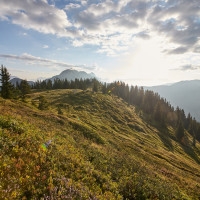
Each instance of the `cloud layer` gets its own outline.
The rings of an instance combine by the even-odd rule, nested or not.
[[[30,1],[26,0],[0,0],[0,18],[21,26],[27,29],[32,29],[45,34],[53,34],[62,37],[70,38],[72,46],[94,45],[99,47],[97,52],[102,53],[106,53],[109,55],[115,55],[116,53],[126,51],[134,41],[139,37],[144,39],[148,39],[157,35],[162,36],[166,46],[163,51],[168,54],[183,54],[189,52],[200,53],[200,4],[199,0],[120,0],[104,0],[100,1],[90,0],[76,0],[72,3],[64,0],[65,4],[61,6],[51,4],[46,0],[34,0]]]
[[[72,32],[70,29],[71,25],[71,23],[68,19],[67,15],[64,10],[56,8],[55,6],[51,5],[48,4],[47,0],[30,0],[32,1],[24,0],[14,0],[16,1],[8,0],[1,0],[0,3],[0,19],[10,21],[14,24],[20,25],[26,29],[32,29],[45,34],[54,34],[60,36],[64,36],[66,37],[71,36]]]
[[[196,70],[200,69],[200,66],[196,65],[186,64],[188,65],[184,65],[177,69],[174,70],[184,71],[187,71]]]
[[[75,68],[89,70],[95,70],[96,68],[96,66],[87,66],[83,65],[79,66],[72,65],[65,62],[61,62],[56,60],[44,59],[45,58],[36,57],[26,53],[25,53],[20,56],[16,55],[2,54],[0,54],[0,58],[9,59],[24,61],[26,61],[28,65],[34,64],[32,65],[38,64],[36,65],[44,66],[55,69],[63,69]]]

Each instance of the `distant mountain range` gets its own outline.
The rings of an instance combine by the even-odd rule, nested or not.
[[[10,81],[12,85],[16,86],[17,82],[20,84],[23,79],[21,79],[16,77],[10,80]],[[33,85],[35,83],[32,81],[28,81],[29,85]]]
[[[144,89],[153,90],[151,91],[157,92],[160,96],[165,98],[175,107],[179,106],[181,108],[185,110],[186,115],[190,112],[192,116],[196,118],[197,121],[200,121],[200,80],[193,80],[189,81],[183,81],[179,82],[169,85],[164,85],[148,87],[144,87]]]
[[[62,72],[58,75],[51,77],[53,78],[46,79],[49,80],[49,79],[53,81],[56,79],[60,79],[62,80],[66,79],[70,81],[72,80],[79,79],[86,79],[97,78],[94,73],[89,73],[89,74],[83,71],[79,71],[70,69],[68,69]]]
[[[54,81],[55,79],[59,79],[63,80],[66,79],[70,81],[72,80],[79,79],[86,79],[97,78],[95,74],[93,73],[87,73],[83,71],[79,71],[70,69],[66,69],[68,70],[65,70],[58,75],[54,76],[51,78],[46,79],[46,80],[50,80]],[[13,76],[10,81],[12,84],[16,86],[16,82],[21,83],[22,79],[21,79],[17,77]],[[32,85],[35,83],[32,81],[28,81],[29,84]]]

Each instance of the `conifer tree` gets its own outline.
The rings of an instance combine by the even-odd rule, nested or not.
[[[196,137],[198,129],[196,120],[195,119],[195,118],[192,120],[191,121],[188,129],[189,133],[193,136],[193,146],[197,145],[196,144]]]
[[[193,145],[195,148],[196,144],[196,135],[194,133],[193,138]]]
[[[134,86],[131,86],[130,93],[130,103],[133,104],[134,102],[134,93],[135,89]]]
[[[7,69],[7,68],[2,65],[0,70],[0,74],[1,88],[0,86],[1,90],[1,96],[6,99],[12,98],[13,96],[13,87],[9,81],[10,79],[10,75]]]
[[[93,89],[92,87],[93,91],[94,92],[98,92],[98,82],[95,78],[93,81]]]
[[[45,97],[41,95],[40,97],[39,95],[39,104],[38,108],[41,110],[47,110],[48,108],[48,103]]]
[[[26,95],[30,93],[31,88],[27,80],[22,80],[19,86],[19,88],[21,92],[22,101],[23,100],[25,100],[26,96]]]
[[[186,119],[186,129],[189,130],[192,122],[192,117],[190,113],[188,113],[188,115]]]
[[[176,132],[176,136],[179,141],[181,141],[184,136],[184,129],[183,125],[181,121],[179,121],[177,125]]]
[[[158,102],[155,108],[154,113],[154,119],[159,122],[161,122],[162,121],[161,110],[160,102]]]
[[[142,105],[144,97],[144,90],[143,87],[139,88],[138,93],[138,95],[137,103],[140,107]]]
[[[196,138],[199,142],[200,140],[200,124],[198,124],[198,126],[196,134]]]
[[[105,82],[102,86],[102,93],[105,94],[106,94],[107,88],[107,86]]]
[[[47,89],[46,87],[46,89],[51,90],[52,88],[52,81],[49,79],[46,84]]]

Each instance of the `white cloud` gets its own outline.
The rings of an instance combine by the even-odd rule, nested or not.
[[[188,65],[179,66],[181,67],[175,70],[179,70],[182,71],[195,70],[199,70],[200,68],[200,66],[190,65],[192,64],[186,64]]]
[[[82,43],[89,44],[87,38],[94,38],[95,43],[99,44],[100,48],[97,52],[113,52],[112,49],[108,50],[104,48],[107,43],[108,36],[118,34],[129,38],[129,43],[127,44],[123,37],[119,37],[121,42],[128,46],[134,42],[138,37],[133,37],[136,36],[143,37],[143,39],[149,39],[149,34],[140,34],[143,33],[156,33],[163,36],[175,48],[165,49],[165,53],[176,54],[182,54],[190,51],[199,52],[200,47],[199,47],[198,43],[200,36],[200,3],[196,0],[188,2],[187,0],[165,1],[136,0],[132,1],[126,0],[117,1],[111,0],[105,0],[98,3],[93,3],[75,16],[76,21],[75,26],[79,28],[83,28],[85,34],[80,39]],[[112,36],[111,40],[116,40]],[[118,48],[121,45],[119,41]]]
[[[71,24],[66,14],[63,10],[59,9],[52,5],[49,5],[47,1],[45,0],[30,1],[24,0],[1,0],[0,3],[0,17],[2,20],[6,20],[10,21],[14,24],[20,25],[26,29],[31,29],[47,34],[52,33],[50,34],[55,34],[59,36],[67,36],[72,34],[65,29],[70,28]]]
[[[87,1],[89,0],[74,0],[78,2],[79,2],[84,6],[88,5],[87,4]]]
[[[64,9],[65,10],[67,11],[72,9],[76,9],[81,7],[81,5],[79,4],[69,3],[71,4],[67,4]]]
[[[138,38],[149,39],[151,34],[155,34],[162,36],[164,40],[167,40],[170,48],[165,47],[165,53],[172,54],[183,54],[191,51],[196,52],[200,52],[200,46],[199,42],[200,34],[200,7],[199,0],[170,0],[166,1],[154,0],[103,0],[99,1],[89,0],[82,0],[66,1],[65,7],[61,9],[49,4],[47,0],[34,0],[30,1],[24,0],[0,0],[0,19],[7,20],[19,25],[27,29],[32,29],[47,34],[54,34],[60,37],[65,37],[70,38],[73,46],[78,47],[82,46],[86,44],[98,46],[97,52],[102,52],[114,55],[129,48]]]
[[[78,40],[73,40],[72,43],[74,47],[79,47],[84,45],[84,43],[82,41]]]
[[[26,53],[23,54],[19,56],[18,55],[0,54],[0,58],[9,59],[18,60],[26,62],[26,64],[37,66],[39,65],[40,66],[56,69],[68,68],[87,69],[91,69],[89,70],[96,69],[96,66],[81,66],[69,64],[65,62],[55,60],[47,59],[39,57],[36,57]]]
[[[200,35],[200,4],[198,0],[189,1],[185,0],[178,0],[174,1],[170,0],[163,6],[156,5],[153,9],[151,14],[148,20],[149,24],[153,25],[152,29],[156,30],[157,31],[161,34],[163,34],[167,36],[169,40],[170,43],[179,44],[180,48],[171,53],[182,53],[191,51],[191,50],[196,48],[199,39],[198,39]]]
[[[86,15],[87,13],[89,14],[93,14],[95,16],[99,16],[104,15],[111,12],[112,11],[116,12],[115,11],[115,10],[117,7],[117,3],[116,3],[111,0],[104,0],[106,1],[96,4],[91,4],[85,11]]]
[[[45,49],[49,48],[49,46],[47,45],[43,45],[44,50]]]
[[[37,63],[38,65],[50,67],[53,68],[51,67],[56,68],[65,67],[69,68],[74,66],[69,64],[68,63],[56,61],[57,60],[52,60],[39,57],[36,57],[26,53],[25,53],[20,56],[16,55],[8,55],[0,54],[0,57],[3,58],[7,58],[17,60],[25,61],[29,64],[34,65]]]
[[[128,0],[114,1],[112,0],[106,0],[99,3],[94,2],[80,12],[74,15],[75,20],[76,18],[74,26],[78,28],[82,28],[84,31],[83,36],[77,39],[71,43],[75,46],[82,46],[85,44],[90,44],[99,46],[97,52],[102,53],[106,53],[109,55],[114,55],[127,49],[133,42],[135,35],[148,39],[148,36],[144,22],[142,22],[146,15],[146,1],[135,1],[134,5],[132,0]],[[140,10],[145,11],[141,13],[137,11]],[[147,33],[142,35],[141,33]],[[135,9],[132,8],[135,6]]]

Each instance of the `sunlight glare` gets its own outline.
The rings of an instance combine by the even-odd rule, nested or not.
[[[122,78],[126,79],[141,80],[146,80],[151,82],[152,83],[159,84],[159,82],[165,82],[168,80],[169,70],[172,65],[168,56],[165,56],[167,55],[163,53],[163,48],[164,42],[160,41],[159,38],[156,39],[152,38],[148,40],[137,39],[137,41],[135,41],[131,51],[121,60],[124,64],[120,63],[122,67],[123,66],[126,66],[125,68],[123,67],[124,77]]]

